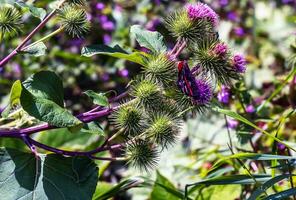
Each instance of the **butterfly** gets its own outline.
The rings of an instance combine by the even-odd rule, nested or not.
[[[180,90],[186,95],[194,98],[194,97],[198,96],[197,91],[198,87],[194,76],[191,71],[186,61],[180,61],[178,64],[178,79],[177,84]]]

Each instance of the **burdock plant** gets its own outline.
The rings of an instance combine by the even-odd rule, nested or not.
[[[108,160],[122,160],[141,170],[149,170],[156,166],[161,151],[168,149],[177,143],[181,122],[193,113],[202,113],[213,105],[215,89],[217,85],[230,85],[241,78],[241,74],[245,71],[246,62],[242,55],[233,55],[227,45],[219,39],[216,29],[218,25],[218,15],[209,7],[202,3],[189,4],[167,17],[166,26],[176,40],[174,48],[168,50],[161,33],[144,30],[139,26],[132,26],[131,35],[136,39],[140,46],[149,49],[148,53],[138,51],[127,52],[117,45],[113,47],[102,45],[90,45],[82,49],[82,56],[91,56],[102,54],[128,60],[141,65],[142,72],[129,83],[127,92],[109,99],[104,94],[91,91],[85,92],[93,101],[96,106],[90,111],[74,116],[64,107],[62,81],[55,73],[48,71],[42,71],[33,75],[24,82],[16,81],[11,90],[10,103],[3,115],[3,122],[10,122],[0,126],[0,137],[20,138],[26,143],[34,154],[38,157],[37,147],[64,156],[86,156],[91,159]],[[68,151],[48,146],[33,139],[31,134],[50,129],[67,128],[74,133],[81,129],[85,132],[99,132],[101,128],[96,124],[98,118],[109,116],[112,132],[106,135],[100,146],[91,151]],[[33,44],[43,42],[52,36],[64,30],[72,36],[81,36],[87,33],[90,27],[86,17],[86,13],[81,5],[85,1],[73,1],[67,2],[61,1],[57,8],[39,24],[37,28],[28,36],[30,40],[35,32],[41,29],[56,12],[61,26],[58,29]],[[1,8],[0,25],[2,35],[19,32],[19,26],[21,18],[19,12],[10,8]],[[0,67],[2,67],[18,53],[27,49],[26,45],[29,40],[25,39],[12,53],[1,61]],[[110,157],[99,157],[98,153],[105,151],[112,151],[120,149]],[[15,127],[13,121],[26,121],[19,128]],[[187,60],[180,60],[180,54],[187,54]],[[26,115],[26,119],[19,118]],[[20,115],[15,113],[25,113]]]

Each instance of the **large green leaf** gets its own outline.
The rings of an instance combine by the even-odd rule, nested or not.
[[[98,169],[93,161],[85,157],[63,157],[59,155],[52,154],[48,155],[40,155],[40,159],[36,159],[34,155],[17,151],[12,149],[0,149],[0,199],[11,200],[21,199],[28,200],[34,199],[51,200],[63,200],[67,199],[78,200],[91,200],[96,187],[98,179]]]
[[[150,31],[142,29],[143,28],[139,25],[133,25],[130,30],[131,34],[133,35],[140,45],[142,47],[148,48],[150,50],[157,53],[164,53],[167,49],[166,45],[165,45],[163,36],[158,32],[154,31]]]
[[[39,120],[42,121],[49,123],[51,125],[59,127],[82,127],[82,122],[72,115],[71,113],[54,102],[47,99],[34,96],[25,88],[23,87],[22,91],[21,98],[20,97],[22,107],[29,115],[34,117]]]
[[[296,152],[296,150],[292,147],[286,143],[282,141],[273,135],[269,133],[261,128],[257,126],[248,120],[237,113],[233,111],[229,110],[222,109],[217,107],[213,108],[214,111],[221,113],[233,118],[246,124],[258,130],[269,137],[274,139],[276,141],[280,143],[285,145],[288,148]]]
[[[156,200],[168,200],[166,199],[174,200],[178,200],[183,199],[183,194],[175,188],[175,187],[167,178],[162,175],[157,171],[157,176],[151,195],[151,199]]]
[[[98,186],[93,198],[93,200],[106,200],[111,198],[117,195],[121,192],[125,191],[134,187],[136,187],[144,181],[141,179],[128,179],[123,181],[122,181],[118,184],[114,186],[110,185],[105,183],[104,187],[100,187],[100,185]]]
[[[48,71],[41,71],[37,73],[36,73],[31,76],[26,80],[23,82],[23,86],[36,97],[50,100],[54,102],[60,106],[60,107],[64,107],[64,105],[63,98],[64,98],[63,91],[63,85],[62,81],[54,72]]]
[[[141,52],[137,52],[129,53],[123,50],[120,46],[116,45],[114,47],[110,47],[105,45],[91,45],[82,48],[81,55],[88,57],[90,57],[96,55],[106,55],[127,60],[145,66],[144,56]]]

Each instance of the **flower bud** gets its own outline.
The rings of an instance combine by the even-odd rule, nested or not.
[[[111,117],[114,124],[117,129],[124,129],[125,134],[127,137],[131,136],[135,136],[140,134],[143,127],[142,112],[136,105],[132,104],[126,104],[128,105],[121,106]]]
[[[176,140],[177,136],[179,132],[179,121],[172,116],[170,116],[166,114],[160,113],[156,113],[151,116],[149,120],[150,127],[149,127],[147,131],[150,138],[151,136],[155,142],[163,148],[167,148],[170,145],[174,144]]]
[[[21,27],[22,29],[23,24],[21,20],[22,16],[20,12],[16,9],[12,7],[4,6],[6,7],[0,7],[0,36],[5,37],[12,37],[16,35],[21,32]],[[0,43],[3,38],[0,37]]]
[[[152,144],[149,140],[145,140],[139,139],[128,145],[126,149],[126,155],[128,159],[128,164],[129,164],[138,169],[142,171],[148,171],[156,166],[157,163],[159,159],[159,152],[156,147],[156,146]]]
[[[155,56],[153,56],[147,61],[147,65],[144,67],[143,68],[144,71],[147,76],[157,81],[158,82],[162,83],[162,85],[166,86],[175,81],[177,77],[177,73],[176,68],[174,64],[175,63],[171,61],[163,54]]]
[[[90,24],[87,18],[86,12],[82,9],[76,6],[68,6],[70,5],[66,6],[60,11],[59,16],[61,24],[69,34],[73,37],[81,37],[86,33],[88,32],[90,28]]]

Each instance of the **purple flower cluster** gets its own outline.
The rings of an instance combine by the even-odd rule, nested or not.
[[[227,53],[228,49],[227,45],[224,43],[217,43],[219,44],[215,45],[214,50],[214,54],[220,57],[224,57]]]
[[[233,63],[235,70],[239,73],[244,73],[246,69],[246,61],[243,55],[239,54],[236,54],[233,58]]]
[[[210,21],[215,28],[218,25],[219,19],[219,18],[216,12],[209,7],[209,6],[203,3],[198,3],[196,4],[188,4],[187,3],[186,8],[189,18],[193,20],[206,19]]]
[[[219,102],[226,104],[228,104],[230,99],[230,89],[226,86],[222,85],[221,90],[218,92],[217,97]]]

